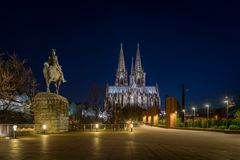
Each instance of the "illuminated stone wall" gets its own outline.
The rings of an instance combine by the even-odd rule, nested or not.
[[[160,111],[158,107],[151,107],[149,108],[145,111],[143,113],[143,122],[147,124],[153,125],[154,126],[158,126],[158,122],[159,118],[158,115]]]
[[[44,130],[40,127],[44,124],[47,126],[46,133],[60,133],[67,132],[68,130],[68,102],[66,98],[56,94],[52,93],[42,92],[43,93],[39,93],[34,97],[33,102],[34,116],[34,120],[36,124],[42,124],[36,128],[36,132],[38,133],[42,133],[43,131]]]
[[[177,115],[177,110],[178,102],[176,98],[168,97],[166,100],[166,125],[168,128],[172,128],[176,127]]]

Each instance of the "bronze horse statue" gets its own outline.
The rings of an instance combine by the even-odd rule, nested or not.
[[[51,82],[53,82],[55,87],[55,93],[58,94],[59,92],[59,88],[61,84],[61,81],[66,82],[64,79],[62,69],[61,71],[61,67],[58,63],[57,56],[55,54],[55,50],[52,50],[52,52],[50,56],[49,57],[49,61],[44,63],[43,74],[46,82],[47,92],[50,92],[50,86]]]

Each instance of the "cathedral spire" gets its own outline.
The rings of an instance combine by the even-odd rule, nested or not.
[[[118,66],[117,70],[116,75],[115,85],[118,86],[127,86],[128,84],[127,71],[125,65],[124,55],[123,50],[123,44],[121,43],[120,51],[119,60]]]
[[[131,75],[135,74],[134,73],[134,58],[132,57],[131,72]]]
[[[118,71],[121,72],[125,72],[126,71],[125,64],[124,56],[123,49],[123,45],[121,42],[120,47],[121,45],[120,51],[119,62],[118,67]]]
[[[137,49],[135,63],[135,76],[134,74],[135,81],[138,87],[139,86],[145,86],[145,75],[146,75],[144,71],[143,70],[141,62],[140,51],[139,42],[137,45]]]
[[[143,71],[142,67],[140,54],[139,43],[137,45],[136,59],[135,62],[135,71],[138,72],[142,72]]]

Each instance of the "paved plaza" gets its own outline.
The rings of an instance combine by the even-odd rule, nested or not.
[[[238,160],[240,156],[240,135],[234,134],[227,134],[215,132],[193,131],[184,130],[166,129],[147,126],[140,126],[142,127],[135,128],[133,133],[129,132],[74,132],[65,134],[43,135],[27,137],[19,137],[16,139],[8,139],[0,138],[0,160],[20,160],[24,159],[30,160],[47,159],[51,160],[58,159],[63,159],[67,160],[76,159],[101,159],[105,160],[112,159],[160,159],[167,160],[171,159],[174,160],[181,159],[224,160]]]

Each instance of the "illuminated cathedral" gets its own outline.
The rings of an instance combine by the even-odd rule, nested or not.
[[[128,78],[128,73],[125,64],[123,48],[122,43],[120,49],[120,54],[119,58],[118,67],[116,71],[115,80],[115,85],[109,86],[106,87],[105,108],[108,108],[112,106],[119,106],[122,108],[126,106],[138,106],[144,109],[146,109],[153,106],[156,107],[160,107],[160,98],[158,86],[157,84],[154,86],[146,86],[146,74],[143,69],[141,62],[139,43],[137,46],[136,56],[135,60],[135,64],[134,66],[134,61],[132,57],[131,71],[129,76]]]

